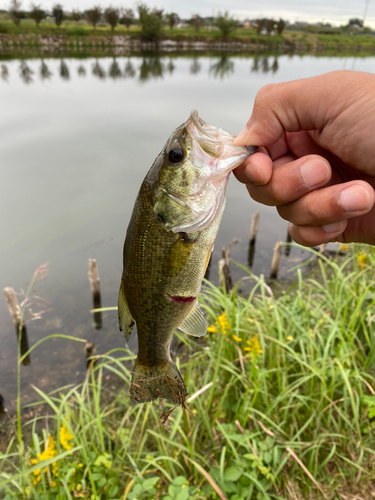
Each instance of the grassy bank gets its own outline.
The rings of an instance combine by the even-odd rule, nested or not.
[[[59,27],[46,20],[42,21],[38,27],[30,20],[24,20],[17,26],[8,19],[0,19],[0,38],[3,43],[19,44],[24,45],[47,44],[45,39],[42,44],[42,39],[48,37],[55,37],[48,42],[53,45],[60,41],[60,45],[68,45],[78,41],[82,44],[121,44],[121,38],[125,38],[129,41],[140,42],[141,38],[141,30],[139,26],[133,24],[129,29],[119,24],[113,32],[108,25],[102,23],[94,29],[91,25],[84,21],[76,22],[66,22]],[[282,51],[295,50],[301,52],[316,52],[330,50],[360,52],[373,52],[375,48],[375,36],[368,34],[359,34],[339,33],[323,34],[298,31],[284,31],[282,35],[257,34],[253,28],[239,28],[230,34],[225,43],[234,44],[243,44],[243,49],[262,50],[272,49]],[[197,31],[190,27],[176,29],[163,28],[160,40],[169,40],[182,44],[196,43],[215,44],[223,42],[220,31],[203,28]]]
[[[102,362],[89,372],[83,384],[48,395],[35,388],[41,403],[47,403],[53,415],[30,419],[25,427],[10,427],[8,445],[0,451],[0,499],[111,499],[174,500],[201,499],[224,500],[317,499],[342,500],[371,498],[375,488],[374,437],[371,420],[375,415],[374,371],[375,367],[375,283],[374,279],[375,249],[353,247],[340,262],[319,256],[313,273],[308,277],[299,269],[296,283],[290,288],[275,295],[263,279],[250,274],[247,279],[255,284],[250,296],[228,295],[208,283],[200,297],[211,324],[207,337],[197,340],[179,333],[180,346],[176,360],[185,379],[189,394],[188,411],[176,408],[166,421],[168,432],[160,421],[159,412],[163,412],[162,420],[167,419],[169,407],[160,408],[155,405],[129,406],[128,387],[131,375],[125,364],[133,355],[124,349],[120,358],[111,351],[102,357]],[[116,389],[104,381],[110,374],[118,380]]]

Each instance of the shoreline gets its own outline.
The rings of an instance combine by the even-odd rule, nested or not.
[[[304,43],[298,40],[283,39],[282,43],[276,40],[274,44],[242,40],[204,40],[188,39],[176,40],[169,38],[164,39],[159,42],[146,42],[128,35],[115,34],[111,36],[97,37],[39,34],[23,34],[15,35],[0,33],[0,56],[11,56],[19,53],[23,55],[35,53],[42,55],[50,54],[54,55],[67,54],[82,56],[87,53],[91,54],[99,52],[116,56],[127,55],[133,52],[156,52],[169,54],[175,52],[191,52],[195,54],[202,54],[206,52],[221,52],[239,54],[257,54],[272,53],[281,55],[294,53],[303,54],[322,55],[327,54],[334,55],[356,55],[367,56],[375,53],[375,44],[362,45],[344,44],[337,41],[327,44],[321,42],[313,43]]]

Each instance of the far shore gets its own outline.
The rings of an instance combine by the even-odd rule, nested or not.
[[[35,24],[23,23],[17,28],[9,22],[5,23],[0,21],[0,56],[35,53],[52,54],[67,53],[78,56],[82,53],[103,52],[103,54],[123,55],[133,51],[158,50],[163,52],[184,51],[202,52],[207,51],[218,51],[256,53],[272,52],[280,54],[284,53],[346,55],[368,55],[375,54],[375,36],[371,34],[332,33],[332,34],[297,31],[285,31],[280,35],[257,34],[254,29],[238,29],[226,39],[222,39],[219,32],[203,29],[198,32],[191,29],[163,29],[159,40],[148,41],[143,39],[140,28],[134,25],[129,29],[119,25],[113,32],[107,26],[94,29],[86,24],[67,24],[59,28],[51,24],[41,24],[39,28],[35,28]]]

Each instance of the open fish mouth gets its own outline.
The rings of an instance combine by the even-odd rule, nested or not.
[[[217,127],[210,125],[199,117],[197,110],[193,109],[186,123],[187,130],[193,140],[197,142],[201,150],[215,160],[209,163],[215,164],[215,172],[221,174],[228,174],[241,163],[244,159],[257,151],[257,147],[249,146],[245,146],[237,147],[232,145],[235,136]]]
[[[226,142],[230,145],[236,136],[224,131],[220,128],[211,125],[206,122],[199,117],[197,110],[193,109],[187,122],[189,133],[192,125],[196,128],[196,133],[193,135],[198,135],[198,138],[206,139],[208,138],[213,141],[220,143]]]

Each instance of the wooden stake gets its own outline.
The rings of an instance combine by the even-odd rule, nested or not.
[[[84,346],[84,351],[86,359],[87,369],[89,369],[95,364],[97,360],[96,355],[96,350],[95,343],[93,342],[87,342]]]
[[[97,309],[101,307],[100,279],[98,274],[97,261],[89,258],[88,263],[88,276],[93,297],[93,308]],[[94,317],[95,329],[102,329],[102,316],[101,312],[95,312]]]
[[[88,276],[91,288],[92,294],[96,295],[100,294],[100,281],[97,267],[97,263],[96,259],[90,259],[89,257],[88,262]]]
[[[273,279],[277,279],[277,276],[279,268],[281,256],[282,246],[283,244],[281,240],[280,241],[279,239],[274,248],[272,261],[271,266],[270,278]]]
[[[228,294],[232,290],[233,286],[230,270],[230,247],[222,247],[222,254],[223,258],[219,260],[219,280],[220,284]]]
[[[21,309],[18,302],[15,291],[12,287],[5,287],[3,291],[5,296],[10,314],[16,330],[17,339],[20,343],[20,351],[22,357],[25,353],[29,350],[27,333],[25,324],[23,320],[22,313]],[[28,355],[22,362],[23,365],[26,366],[30,364],[30,356]]]
[[[20,328],[24,325],[22,317],[21,309],[18,302],[14,289],[11,287],[5,287],[3,291],[6,299],[10,315],[18,333]]]
[[[253,265],[253,261],[255,252],[255,247],[256,239],[259,227],[259,219],[260,213],[256,211],[253,215],[252,220],[250,232],[249,244],[248,251],[248,265],[250,269]]]
[[[255,212],[253,215],[252,220],[250,232],[250,243],[256,239],[258,233],[259,227],[259,220],[260,214],[259,212]]]
[[[286,243],[285,248],[284,254],[288,257],[290,255],[291,247],[290,243],[292,242],[292,239],[289,233],[289,231],[287,231]]]

